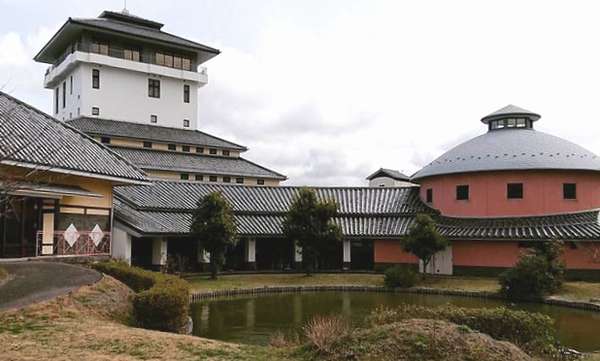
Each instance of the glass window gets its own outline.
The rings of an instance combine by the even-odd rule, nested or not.
[[[468,200],[469,198],[469,186],[467,185],[457,185],[456,188],[456,199],[459,200]]]
[[[98,116],[100,113],[100,111],[98,107],[92,107],[92,115]]]
[[[217,176],[209,176],[209,181],[212,182],[217,182]]]
[[[180,179],[183,180],[189,180],[189,174],[183,173],[180,175]]]
[[[143,142],[143,147],[146,148],[152,148],[152,142],[146,141]]]
[[[182,61],[181,57],[177,56],[174,56],[173,59],[173,64],[174,68],[181,69],[182,67]]]
[[[124,59],[129,60],[136,61],[140,61],[140,53],[138,50],[128,49],[124,49],[123,53],[124,57]]]
[[[164,65],[169,67],[173,67],[173,56],[168,54],[165,54],[164,57]]]
[[[227,176],[224,176],[222,179],[224,183],[230,183],[231,181],[231,177]]]
[[[223,156],[230,156],[230,151],[228,150],[223,150],[222,153]]]
[[[516,125],[518,128],[522,128],[527,126],[527,124],[526,119],[522,118],[518,118],[516,121]]]
[[[264,179],[257,179],[257,185],[264,185],[265,182]]]
[[[70,76],[70,95],[72,95],[73,91],[73,76]]]
[[[577,199],[576,196],[576,183],[564,183],[563,186],[563,198],[566,199],[573,199],[571,200]]]
[[[160,81],[156,79],[148,79],[148,96],[151,97],[156,98],[160,98]]]
[[[426,190],[426,202],[428,203],[432,203],[433,201],[433,192],[432,188],[430,188]]]
[[[110,144],[110,138],[108,137],[101,137],[101,143],[106,144]]]
[[[514,128],[516,125],[516,119],[512,118],[506,120],[506,126],[510,128]]]
[[[237,177],[236,179],[236,183],[239,184],[243,184],[244,182],[244,178],[242,177]]]
[[[96,41],[91,44],[90,50],[91,52],[100,54],[104,55],[108,55],[109,53],[109,47],[108,43],[104,42],[100,42]]]
[[[523,184],[521,183],[508,183],[507,186],[507,198],[510,199],[522,199],[523,197]]]
[[[95,89],[99,89],[100,87],[100,71],[97,69],[93,69],[92,72],[92,87]]]
[[[204,153],[204,148],[202,147],[196,147],[196,153],[200,153],[200,154]]]
[[[182,151],[185,152],[190,152],[190,146],[183,145],[182,147]]]
[[[59,87],[55,88],[55,114],[57,114],[59,110]]]
[[[174,144],[168,144],[168,150],[175,151],[176,149],[176,145]]]
[[[198,181],[203,181],[204,179],[203,175],[201,175],[197,174],[196,176],[195,174],[195,180]]]
[[[164,54],[160,53],[156,53],[155,56],[155,63],[158,65],[164,65],[165,63],[165,59]]]
[[[182,66],[183,70],[191,71],[191,60],[188,58],[182,58]]]
[[[184,85],[183,94],[183,99],[184,103],[190,103],[190,86],[186,84]]]
[[[217,149],[212,148],[210,149],[209,150],[209,154],[214,155],[218,154],[217,153]]]
[[[62,87],[62,108],[65,108],[66,106],[66,82],[63,82]]]
[[[189,119],[184,119],[183,122],[183,126],[187,128],[188,127],[190,126],[190,122]]]
[[[157,123],[157,115],[150,115],[150,122],[153,123]]]

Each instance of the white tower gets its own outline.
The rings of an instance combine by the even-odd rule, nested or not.
[[[70,18],[35,57],[36,61],[51,64],[45,74],[44,87],[54,90],[53,115],[60,120],[67,120],[83,116],[185,129],[197,129],[197,90],[208,82],[206,69],[200,65],[219,54],[218,50],[162,31],[163,24],[131,15],[127,12],[104,11],[98,18],[84,19]]]

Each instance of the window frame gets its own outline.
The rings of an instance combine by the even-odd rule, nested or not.
[[[196,174],[195,176],[195,180],[198,181],[204,181],[204,176],[200,174]]]
[[[230,151],[228,150],[222,150],[222,155],[225,156],[230,156]]]
[[[100,142],[103,144],[110,144],[111,140],[111,138],[109,137],[101,137]]]
[[[168,144],[167,143],[168,150],[171,151],[176,151],[177,149],[177,145],[172,143]]]
[[[184,84],[183,97],[183,102],[186,103],[190,103],[190,88],[189,84]]]
[[[577,183],[563,183],[563,200],[577,200]],[[571,191],[567,188],[572,187]],[[572,195],[571,197],[571,193],[572,191]]]
[[[190,127],[190,120],[188,119],[183,119],[183,127],[188,128]]]
[[[55,89],[55,114],[58,114],[59,110],[59,104],[60,90],[60,86],[57,86]]]
[[[191,151],[190,146],[186,145],[182,145],[182,152],[189,152]]]
[[[231,177],[229,176],[223,176],[222,178],[222,182],[225,183],[231,183]]]
[[[100,70],[98,69],[92,69],[92,88],[95,89],[100,89]]]
[[[93,116],[99,116],[100,114],[100,108],[98,107],[92,107],[92,111],[91,112]]]
[[[148,141],[143,141],[143,148],[151,149],[153,146],[152,142]]]
[[[62,107],[63,109],[66,108],[66,81],[63,81],[62,86]]]
[[[151,114],[150,117],[150,122],[154,124],[156,124],[158,120],[158,119],[157,115],[153,114]]]
[[[237,184],[243,184],[244,182],[244,178],[242,177],[236,177],[235,182]]]
[[[433,188],[427,188],[426,191],[426,203],[433,203]]]
[[[218,177],[214,175],[210,175],[209,177],[209,181],[212,182],[218,182]]]
[[[148,81],[148,97],[160,99],[161,87],[160,80],[158,79],[149,78]]]
[[[507,187],[506,198],[509,200],[516,200],[523,199],[524,197],[524,184],[522,183],[507,183]]]
[[[181,173],[180,176],[180,180],[189,180],[189,174],[187,173]]]
[[[209,154],[212,155],[217,155],[217,149],[215,148],[209,148]]]
[[[204,147],[196,147],[195,152],[199,154],[204,154]]]
[[[469,185],[467,184],[459,184],[461,185],[456,185],[456,200],[461,201],[468,201],[470,198]]]
[[[258,184],[256,185],[263,185],[265,184],[265,180],[263,179],[257,179],[256,183]]]

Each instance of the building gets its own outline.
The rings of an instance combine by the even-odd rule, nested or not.
[[[0,91],[0,258],[45,256],[96,255],[111,255],[111,236],[113,225],[113,186],[126,184],[140,185],[149,184],[144,173],[119,155],[95,141],[83,133],[20,101]]]
[[[131,15],[126,11],[121,12],[103,11],[98,18],[84,19],[70,17],[33,59],[51,65],[45,73],[44,86],[53,90],[54,116],[85,132],[147,172],[150,177],[191,181],[259,185],[277,185],[287,177],[245,159],[240,156],[247,148],[229,141],[198,131],[198,89],[207,84],[208,78],[204,63],[219,54],[219,50],[163,31],[163,24]]]
[[[334,220],[341,226],[344,240],[323,257],[321,268],[371,269],[375,267],[403,263],[418,264],[418,260],[401,249],[400,239],[407,234],[417,213],[428,213],[434,218],[441,233],[451,241],[451,247],[436,255],[428,272],[443,274],[495,274],[515,264],[520,254],[534,243],[557,239],[566,242],[564,256],[569,275],[578,278],[600,278],[600,272],[600,159],[585,149],[565,140],[534,130],[533,123],[539,119],[539,115],[510,106],[482,119],[489,129],[487,133],[455,147],[413,175],[411,180],[421,187],[314,187],[320,199],[334,199],[339,205],[339,216]],[[143,265],[164,263],[168,254],[189,255],[191,264],[205,261],[198,241],[189,237],[191,212],[197,199],[213,191],[220,191],[232,205],[242,242],[227,254],[229,268],[285,269],[294,267],[299,258],[294,245],[283,240],[282,223],[286,212],[299,187],[234,187],[225,185],[191,184],[164,181],[148,186],[122,186],[115,189],[117,227],[123,230],[123,237],[114,241],[126,245],[127,252],[115,256]]]
[[[416,184],[410,182],[410,177],[397,170],[381,168],[370,175],[366,178],[369,182],[369,187],[396,187],[411,186],[415,186]]]

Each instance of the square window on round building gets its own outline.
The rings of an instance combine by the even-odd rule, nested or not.
[[[469,198],[469,186],[467,185],[457,185],[456,188],[456,200],[468,200]]]
[[[523,197],[523,184],[521,183],[508,183],[507,186],[507,198],[510,199],[522,199]]]
[[[573,200],[577,199],[576,192],[576,183],[564,183],[563,186],[563,198],[569,200]]]

